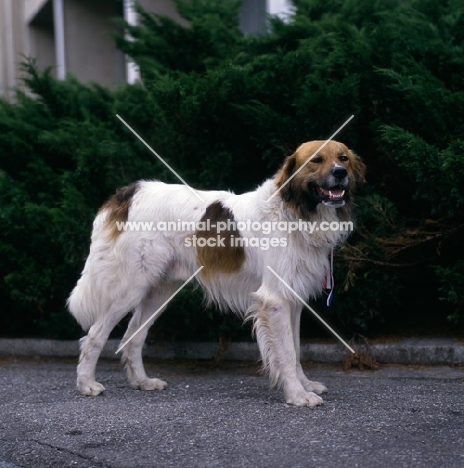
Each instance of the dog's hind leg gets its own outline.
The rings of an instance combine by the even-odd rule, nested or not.
[[[77,368],[77,386],[80,393],[86,395],[96,396],[105,390],[104,386],[95,381],[95,373],[97,361],[106,342],[112,330],[127,313],[131,308],[123,308],[116,309],[114,305],[107,313],[99,318],[90,328],[87,335],[80,340],[80,347],[81,351],[79,361]]]
[[[313,392],[319,395],[327,391],[325,385],[319,382],[311,381],[305,375],[301,365],[300,358],[300,324],[302,308],[297,303],[292,311],[292,324],[293,338],[296,356],[296,372],[299,380],[305,389],[305,390],[309,392]]]
[[[144,390],[160,390],[166,387],[167,383],[160,379],[156,378],[148,378],[144,368],[142,356],[142,350],[149,328],[164,310],[160,310],[155,318],[149,320],[152,315],[157,311],[176,289],[176,283],[171,283],[152,288],[140,305],[135,309],[127,330],[122,340],[122,344],[131,338],[134,333],[148,320],[150,321],[127,343],[123,349],[122,361],[126,369],[129,382],[132,387]]]
[[[142,280],[138,285],[132,284],[130,290],[125,288],[121,290],[108,301],[103,313],[97,316],[95,323],[90,328],[87,335],[80,340],[80,346],[81,352],[77,369],[77,386],[80,393],[94,396],[99,394],[106,389],[99,383],[95,381],[95,371],[98,359],[105,344],[112,330],[128,312],[138,306],[146,294],[146,286]]]

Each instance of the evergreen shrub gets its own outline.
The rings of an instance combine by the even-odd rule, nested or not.
[[[288,20],[269,18],[269,30],[258,36],[243,35],[239,27],[239,0],[176,0],[182,23],[140,10],[141,22],[138,26],[122,25],[127,36],[116,37],[117,45],[139,65],[144,84],[123,85],[112,91],[97,85],[83,85],[71,77],[59,82],[29,62],[25,64],[27,93],[17,92],[15,103],[0,101],[0,294],[3,306],[0,319],[4,335],[78,336],[79,331],[65,309],[65,300],[76,281],[87,255],[92,221],[99,206],[119,186],[141,178],[177,182],[176,178],[114,117],[119,114],[194,187],[221,188],[244,193],[275,172],[283,160],[303,141],[326,138],[353,113],[355,118],[338,137],[361,156],[368,166],[368,183],[365,194],[357,199],[357,226],[348,243],[338,248],[335,255],[336,295],[331,309],[318,303],[318,311],[343,333],[432,332],[463,320],[464,125],[464,4],[458,0],[294,0],[295,12]],[[201,310],[200,302],[183,293],[170,305],[171,313],[162,317],[151,333],[162,338],[209,339],[218,336],[245,337],[239,322]],[[304,317],[303,336],[327,334],[315,320]]]

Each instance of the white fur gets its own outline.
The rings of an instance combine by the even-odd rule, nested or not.
[[[322,399],[317,395],[326,391],[325,385],[307,380],[302,370],[299,357],[299,328],[302,306],[295,297],[266,267],[271,266],[302,298],[315,297],[320,294],[331,248],[343,239],[344,233],[329,230],[310,233],[299,231],[291,233],[276,231],[265,237],[285,237],[288,243],[287,247],[271,247],[267,250],[251,247],[245,249],[246,259],[240,271],[233,274],[218,273],[210,281],[198,274],[196,279],[208,299],[225,309],[229,308],[247,320],[252,320],[264,367],[269,374],[271,385],[277,385],[283,389],[286,402],[300,406],[314,406],[322,403]],[[185,238],[193,232],[152,231],[122,232],[112,241],[105,221],[108,213],[101,210],[94,222],[90,252],[81,276],[68,301],[69,310],[88,333],[81,341],[81,355],[78,367],[78,390],[85,395],[97,395],[105,388],[95,381],[95,368],[100,353],[112,329],[129,311],[134,311],[123,342],[199,267],[195,249],[184,245]],[[218,200],[231,210],[236,221],[295,221],[295,216],[279,195],[267,201],[277,188],[273,179],[269,179],[255,191],[239,195],[222,191],[198,191],[204,202],[195,197],[188,188],[182,185],[168,185],[161,182],[140,182],[130,207],[128,221],[200,221],[208,205]],[[158,379],[150,379],[146,376],[141,357],[142,347],[148,330],[147,326],[123,349],[123,358],[131,386],[147,390],[163,389],[168,384]],[[319,204],[310,221],[338,221],[336,208]],[[264,237],[263,232],[241,231],[241,237]]]

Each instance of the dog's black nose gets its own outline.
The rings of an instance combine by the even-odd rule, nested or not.
[[[347,176],[347,171],[344,167],[338,166],[333,169],[332,174],[334,177],[341,180]]]

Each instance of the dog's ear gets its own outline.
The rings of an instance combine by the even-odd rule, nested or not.
[[[296,155],[295,153],[285,158],[283,164],[276,174],[275,180],[276,186],[280,187],[291,177],[295,169],[296,163]]]
[[[296,153],[286,157],[282,166],[277,173],[275,179],[275,183],[278,188],[285,184],[288,179],[292,176],[295,170],[296,164]],[[285,201],[289,201],[292,197],[292,193],[291,182],[282,189],[282,197]]]
[[[361,159],[357,154],[350,150],[350,154],[352,157],[353,164],[352,165],[354,180],[355,191],[358,193],[363,193],[366,182],[365,176],[366,174],[366,166]]]

